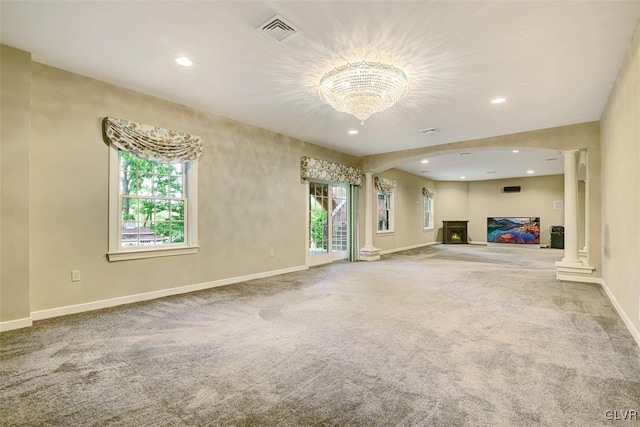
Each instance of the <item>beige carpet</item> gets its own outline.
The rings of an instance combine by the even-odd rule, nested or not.
[[[607,421],[606,411],[640,410],[640,351],[599,285],[555,281],[553,263],[563,255],[559,250],[500,246],[439,245],[383,257],[375,263],[336,263],[306,271],[133,305],[38,322],[31,328],[0,335],[0,425],[57,426],[184,426],[252,425],[275,426],[327,425],[534,426],[574,426],[635,425],[628,421]]]

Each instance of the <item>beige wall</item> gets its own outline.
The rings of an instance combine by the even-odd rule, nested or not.
[[[434,202],[435,221],[434,225],[437,231],[436,241],[443,242],[443,221],[465,220],[469,221],[469,182],[436,181],[436,194]]]
[[[487,242],[487,217],[540,217],[540,245],[547,245],[550,241],[549,227],[553,225],[564,225],[563,209],[554,209],[554,201],[563,200],[564,194],[564,175],[553,175],[548,176],[469,182],[469,209],[470,213],[469,236],[472,241]],[[500,190],[506,186],[521,186],[521,193],[504,193]]]
[[[0,322],[7,322],[30,317],[29,256],[30,231],[29,226],[29,181],[30,117],[31,55],[26,52],[0,45],[0,63],[2,67],[0,82],[1,99],[0,164]]]
[[[420,245],[435,241],[434,230],[425,230],[423,226],[423,216],[424,212],[422,191],[423,187],[435,189],[434,181],[398,170],[392,169],[377,176],[397,180],[397,187],[393,194],[394,214],[394,230],[390,233],[374,233],[374,246],[384,251]],[[377,200],[374,201],[374,230],[377,230]]]
[[[31,310],[36,311],[299,266],[305,265],[306,205],[305,186],[299,171],[300,157],[306,155],[357,166],[354,158],[281,135],[33,62],[32,77],[31,236]],[[201,135],[205,142],[205,152],[199,163],[199,254],[108,263],[105,256],[108,246],[108,146],[102,141],[100,123],[103,116],[113,116]],[[81,269],[82,281],[72,283],[69,276],[72,269]],[[275,250],[275,257],[270,257],[270,249]]]
[[[631,323],[635,326],[636,332],[640,329],[640,229],[640,157],[640,26],[636,32],[601,119],[602,165],[602,187],[603,191],[602,210],[603,245],[602,249],[603,271],[603,279]]]

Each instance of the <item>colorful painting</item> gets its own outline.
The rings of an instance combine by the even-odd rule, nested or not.
[[[487,220],[487,241],[493,243],[533,244],[540,244],[540,217],[489,217]]]

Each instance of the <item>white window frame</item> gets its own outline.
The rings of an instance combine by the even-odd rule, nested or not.
[[[434,226],[434,198],[426,193],[423,197],[423,226],[425,230],[433,230]],[[430,201],[430,207],[429,214],[430,223],[426,226],[425,221],[427,210],[427,202],[428,198]]]
[[[376,191],[376,226],[377,234],[386,234],[394,232],[394,195],[393,193],[385,197],[389,197],[389,230],[381,230],[377,227],[379,226],[377,219],[378,215],[378,206],[377,204],[379,195],[385,195],[379,191]]]
[[[122,248],[120,243],[122,226],[120,218],[121,212],[120,181],[120,150],[110,144],[109,167],[109,246],[107,255],[109,261],[118,261],[180,255],[197,253],[199,249],[197,240],[198,232],[197,204],[198,198],[197,186],[198,180],[198,164],[197,160],[184,163],[186,204],[185,208],[186,212],[185,224],[186,232],[184,245],[150,246],[142,246]]]

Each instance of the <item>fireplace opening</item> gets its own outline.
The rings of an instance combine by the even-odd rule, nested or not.
[[[448,244],[464,244],[468,243],[467,226],[468,221],[443,221],[443,243]]]

